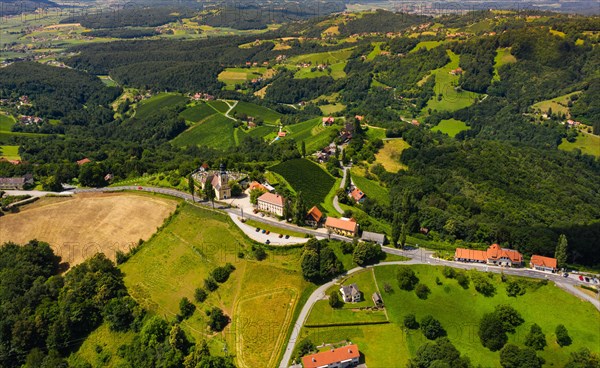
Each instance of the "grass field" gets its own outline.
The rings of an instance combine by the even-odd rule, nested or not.
[[[179,94],[169,93],[161,93],[150,98],[139,103],[139,104],[136,108],[136,117],[142,119],[150,115],[154,111],[181,103],[187,102],[188,98],[184,96]]]
[[[551,109],[553,114],[565,114],[568,118],[570,115],[570,110],[568,106],[568,102],[571,96],[581,93],[580,90],[572,93],[560,96],[549,100],[541,101],[532,105],[532,109],[538,110],[543,113],[547,113]]]
[[[439,124],[431,129],[434,132],[438,131],[445,134],[449,135],[451,137],[455,137],[459,132],[470,129],[465,122],[454,119],[444,119],[446,120],[441,120]]]
[[[202,103],[195,106],[188,108],[180,113],[179,116],[183,118],[188,121],[196,123],[201,121],[217,113],[217,111],[209,105],[205,103]]]
[[[243,101],[239,101],[235,107],[232,111],[232,114],[236,112],[240,113],[244,113],[249,116],[257,118],[259,117],[263,119],[267,123],[274,124],[280,119],[282,115],[275,111],[265,107]]]
[[[207,104],[211,106],[219,112],[223,113],[223,114],[227,112],[229,110],[229,106],[226,102],[217,100],[213,101],[211,101],[207,103]]]
[[[444,43],[444,41],[421,41],[409,52],[412,53],[424,48],[428,50],[432,49]]]
[[[273,166],[268,169],[279,174],[293,187],[296,193],[301,192],[305,200],[308,207],[318,204],[323,202],[325,198],[336,181],[330,174],[326,172],[317,164],[306,159],[292,159]]]
[[[493,81],[499,81],[500,77],[498,73],[498,69],[502,66],[506,64],[513,63],[517,61],[515,57],[511,53],[509,48],[502,48],[497,50],[497,53],[494,60],[494,72]]]
[[[568,359],[570,353],[582,347],[586,347],[595,352],[600,352],[600,330],[588,326],[596,326],[600,315],[592,305],[566,293],[551,283],[536,289],[529,287],[525,295],[513,299],[507,296],[499,275],[493,275],[493,282],[498,292],[492,297],[485,297],[475,291],[472,285],[466,290],[459,286],[455,280],[445,279],[441,273],[441,267],[420,265],[412,266],[421,282],[429,286],[432,291],[427,300],[418,299],[413,291],[404,291],[397,288],[396,274],[398,266],[384,266],[375,268],[374,271],[379,289],[383,291],[383,284],[390,284],[394,290],[390,293],[383,292],[382,295],[391,324],[370,326],[303,328],[301,336],[308,336],[315,343],[349,340],[358,344],[366,359],[366,364],[370,367],[404,366],[410,356],[414,355],[419,346],[427,341],[419,331],[403,331],[402,320],[407,313],[415,313],[418,320],[429,313],[438,319],[446,330],[449,338],[460,352],[470,358],[474,366],[499,367],[499,354],[482,347],[477,334],[479,320],[484,313],[491,312],[497,304],[508,304],[515,308],[525,318],[525,323],[518,327],[515,334],[509,334],[509,341],[522,347],[524,338],[532,323],[538,323],[546,335],[548,346],[538,354],[554,366],[563,366]],[[573,345],[561,348],[555,343],[554,330],[557,324],[565,324],[573,341]],[[358,288],[369,283],[359,279],[360,274],[351,276],[347,282],[357,282]],[[435,282],[436,276],[443,284],[437,286]],[[386,351],[394,351],[395,354],[381,354]],[[391,361],[392,356],[399,361]]]
[[[410,147],[410,145],[402,139],[393,139],[389,140],[384,140],[384,147],[375,155],[376,159],[376,163],[382,164],[386,171],[394,173],[398,172],[400,170],[405,170],[408,168],[400,162],[402,151]]]
[[[335,129],[335,127],[323,127],[322,122],[322,118],[315,118],[307,121],[284,127],[290,133],[285,137],[288,139],[293,139],[297,142],[305,141],[307,155],[321,149],[331,143],[329,140],[329,132]]]
[[[221,149],[225,150],[236,145],[234,134],[234,121],[221,114],[216,114],[205,120],[205,121],[190,128],[179,135],[171,141],[175,146],[182,147],[186,147],[191,145],[204,146],[212,148]]]
[[[306,54],[296,56],[289,58],[285,63],[289,65],[294,65],[300,63],[310,63],[314,66],[320,64],[334,64],[346,61],[349,58],[353,51],[353,48],[347,48],[333,51],[320,53]]]
[[[276,127],[263,125],[264,126],[260,126],[251,129],[246,132],[247,135],[253,137],[263,137],[267,135],[276,131],[277,129]]]
[[[255,67],[253,68],[227,68],[221,72],[218,76],[218,80],[223,82],[229,85],[235,86],[235,84],[243,83],[249,80],[262,77],[266,72],[268,68],[260,67]]]
[[[344,104],[340,103],[336,103],[334,104],[320,105],[319,108],[323,114],[324,115],[330,115],[343,111],[346,107]]]
[[[351,174],[353,183],[360,189],[370,198],[382,204],[389,203],[390,198],[388,189],[382,186],[377,182],[364,177],[364,171],[357,167],[353,167],[351,170]]]
[[[287,235],[295,237],[303,238],[305,237],[305,233],[296,232],[294,231],[271,225],[249,219],[244,222],[249,226],[256,227],[262,229],[268,230],[272,233],[277,234]]]
[[[324,76],[330,76],[334,79],[340,79],[346,77],[346,74],[344,70],[347,62],[343,62],[339,62],[332,64],[330,64],[331,72],[325,70],[321,71],[317,70],[313,71],[311,67],[306,68],[302,68],[297,71],[294,76],[296,78],[314,78]]]
[[[141,239],[148,239],[163,222],[166,217],[175,210],[177,202],[156,196],[129,194],[80,194],[73,197],[53,198],[43,198],[32,204],[22,207],[19,213],[0,217],[0,228],[9,230],[0,232],[0,243],[11,241],[18,243],[24,243],[32,239],[49,242],[56,253],[72,266],[78,264],[98,252],[103,252],[113,260],[117,250],[127,251]]]
[[[386,137],[386,129],[372,126],[369,126],[367,132],[366,130],[366,135],[369,140],[380,139],[385,139]]]
[[[431,71],[436,78],[436,83],[434,89],[435,95],[428,102],[422,111],[426,111],[429,109],[441,111],[455,111],[472,105],[479,94],[473,92],[458,90],[455,89],[460,77],[449,74],[450,71],[459,67],[459,56],[455,54],[451,51],[447,50],[448,55],[451,60],[448,64],[441,68]],[[438,94],[442,94],[442,98],[438,101]]]
[[[559,149],[567,151],[572,151],[576,149],[580,149],[582,153],[593,155],[600,158],[600,136],[580,132],[575,142],[571,143],[563,139],[562,143],[559,145]]]
[[[20,156],[18,152],[19,148],[19,146],[0,146],[0,156],[9,160],[21,160]]]
[[[249,249],[248,241],[226,215],[195,207],[186,204],[170,223],[121,267],[125,275],[125,282],[132,296],[152,312],[171,320],[179,310],[179,300],[184,296],[193,300],[194,289],[202,285],[202,281],[214,267],[230,262],[237,268],[226,281],[201,304],[191,318],[183,322],[184,329],[197,341],[206,338],[210,339],[211,350],[223,354],[222,349],[225,343],[230,353],[234,353],[238,367],[275,367],[286,336],[292,327],[291,319],[300,299],[313,288],[304,281],[299,271],[300,249],[290,249],[278,251],[262,262],[238,258],[238,252]],[[206,317],[203,310],[216,305],[232,318],[232,322],[222,334],[212,335],[206,330]]]
[[[110,331],[107,324],[103,324],[90,334],[76,352],[69,357],[69,366],[74,366],[78,363],[80,364],[87,362],[95,366],[109,367],[109,368],[122,366],[125,362],[115,353],[121,345],[130,344],[135,334],[131,331],[124,333]]]
[[[12,127],[16,122],[14,118],[12,116],[3,114],[4,113],[0,113],[0,131],[6,131],[10,132],[12,128]]]

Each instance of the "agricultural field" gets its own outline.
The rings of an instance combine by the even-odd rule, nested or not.
[[[255,128],[250,129],[246,131],[246,134],[251,137],[263,137],[270,134],[275,132],[277,130],[276,127],[263,125],[264,126],[259,126]]]
[[[234,90],[237,84],[242,84],[253,79],[263,78],[267,79],[272,77],[275,73],[275,69],[269,69],[265,67],[253,67],[251,68],[227,68],[218,75],[218,80],[226,84],[226,89]]]
[[[61,256],[64,262],[68,262],[72,266],[78,264],[98,252],[104,252],[109,258],[114,259],[116,251],[121,250],[126,252],[141,239],[148,239],[175,209],[177,202],[157,196],[128,193],[126,194],[79,194],[72,197],[47,197],[22,207],[20,213],[7,215],[0,218],[0,243],[11,241],[18,243],[25,243],[31,239],[36,239],[50,243],[56,254]]]
[[[243,113],[249,116],[257,118],[262,118],[266,123],[270,124],[274,124],[278,122],[282,115],[275,111],[265,107],[243,101],[239,101],[235,107],[232,111],[230,115],[232,115],[237,112],[238,113]]]
[[[347,62],[337,62],[339,63],[330,64],[331,71],[327,70],[318,70],[312,71],[312,67],[302,68],[298,70],[295,74],[294,78],[315,78],[325,76],[329,76],[334,79],[338,79],[345,78],[346,74],[344,70]]]
[[[391,139],[384,141],[384,147],[375,155],[376,159],[375,163],[381,163],[387,172],[395,173],[400,170],[404,170],[409,169],[400,162],[401,155],[404,150],[410,147],[410,145],[402,139]]]
[[[283,127],[288,133],[285,139],[293,139],[299,143],[304,140],[307,154],[310,154],[322,148],[330,143],[328,131],[336,129],[332,127],[323,127],[322,122],[322,118],[315,118],[299,123]]]
[[[551,110],[553,114],[564,114],[568,119],[570,116],[570,110],[568,106],[569,101],[571,96],[581,93],[582,92],[577,91],[572,93],[560,96],[549,100],[541,101],[532,105],[533,110],[543,113],[547,113]]]
[[[221,149],[225,150],[236,145],[234,134],[233,120],[221,114],[215,114],[202,122],[190,128],[179,135],[171,141],[175,146],[182,147],[186,147],[191,145],[204,146],[212,148]]]
[[[373,49],[367,56],[367,60],[370,61],[374,60],[375,58],[376,57],[381,54],[382,50],[381,49],[382,42],[376,42],[372,44],[374,45]]]
[[[0,112],[0,131],[3,131],[10,132],[12,128],[12,126],[16,123],[15,118],[7,114]]]
[[[459,76],[451,75],[450,71],[459,67],[459,56],[455,54],[451,51],[447,50],[448,55],[451,60],[446,66],[432,71],[431,74],[436,76],[436,83],[434,89],[434,96],[428,102],[423,111],[427,111],[429,109],[441,111],[455,111],[472,105],[478,97],[478,93],[468,91],[458,90],[456,88],[458,84]],[[441,93],[441,100],[437,99]]]
[[[446,330],[449,338],[459,351],[470,358],[474,366],[499,367],[499,352],[492,352],[482,346],[477,335],[479,321],[483,314],[490,312],[499,304],[509,304],[521,314],[525,321],[514,334],[508,334],[510,342],[522,347],[524,338],[533,322],[540,325],[545,334],[548,345],[539,355],[556,366],[564,366],[571,352],[586,347],[598,354],[600,350],[600,334],[597,329],[590,329],[589,325],[596,325],[600,314],[593,306],[563,291],[551,283],[543,286],[529,279],[526,294],[515,298],[508,297],[498,274],[491,278],[497,293],[489,298],[477,293],[472,284],[466,290],[459,286],[456,280],[443,278],[441,267],[418,265],[412,267],[420,281],[432,290],[427,300],[420,300],[413,291],[399,290],[396,278],[397,266],[382,266],[374,268],[376,282],[382,294],[390,324],[364,326],[303,328],[300,339],[307,337],[316,343],[349,340],[359,345],[368,366],[375,367],[406,365],[407,361],[426,340],[419,330],[403,330],[403,316],[413,312],[418,320],[429,314],[438,319]],[[561,323],[566,326],[574,343],[570,346],[561,348],[555,343],[554,328]],[[359,287],[369,284],[359,280],[361,273],[349,277],[346,283],[356,282]],[[402,361],[391,361],[386,351],[395,351],[394,357]],[[385,283],[392,286],[392,292],[383,292]],[[440,280],[442,285],[435,284],[436,277]],[[332,322],[341,317],[333,315]],[[554,307],[561,304],[559,309]]]
[[[330,115],[343,111],[346,107],[344,104],[336,102],[337,103],[322,105],[318,106],[321,111],[325,116]]]
[[[502,48],[497,50],[497,54],[494,60],[494,72],[493,81],[499,81],[500,77],[498,73],[499,68],[506,64],[513,63],[517,61],[515,57],[511,53],[509,48]]]
[[[325,198],[336,181],[332,176],[315,163],[306,159],[293,159],[271,167],[268,169],[282,176],[292,187],[296,193],[301,192],[305,200],[308,207],[324,202]]]
[[[432,49],[446,42],[442,41],[421,41],[409,52],[412,53],[424,48],[428,50]]]
[[[230,108],[229,104],[224,101],[218,100],[214,100],[216,101],[211,101],[206,103],[211,106],[216,110],[221,113],[226,113]]]
[[[153,112],[161,109],[166,107],[173,106],[178,104],[187,102],[188,98],[184,96],[179,94],[169,93],[161,93],[146,100],[140,102],[136,108],[135,117],[142,119],[148,116]]]
[[[333,64],[345,62],[349,58],[353,51],[353,48],[347,48],[328,52],[308,54],[300,55],[289,58],[286,62],[287,65],[295,65],[299,63],[310,63],[314,66],[321,64]]]
[[[217,111],[209,105],[205,103],[201,103],[192,107],[190,107],[180,113],[179,116],[183,118],[188,121],[196,123],[201,121],[217,113]]]
[[[202,286],[203,280],[213,268],[228,262],[233,264],[236,269],[225,282],[202,303],[195,303],[199,306],[193,315],[182,323],[183,328],[196,340],[209,339],[212,352],[223,354],[223,345],[235,355],[238,367],[276,367],[281,350],[291,327],[292,316],[303,293],[311,291],[311,287],[303,280],[299,270],[300,249],[291,249],[274,252],[270,258],[261,262],[254,261],[249,254],[242,259],[238,257],[238,252],[248,252],[250,243],[237,227],[225,215],[185,204],[181,210],[165,228],[149,241],[121,267],[125,275],[125,282],[132,296],[152,313],[156,313],[171,319],[179,312],[178,302],[183,296],[193,300],[194,288]],[[213,335],[207,329],[204,310],[213,306],[221,308],[233,320],[222,334]],[[259,309],[265,313],[255,313]]]
[[[597,156],[595,157],[600,157],[600,136],[582,132],[580,132],[575,142],[571,143],[564,139],[558,148],[567,151],[572,151],[576,149],[580,149],[582,153]]]
[[[373,199],[378,202],[382,204],[389,203],[390,200],[389,195],[389,190],[381,185],[377,182],[366,178],[364,175],[364,170],[357,167],[352,167],[351,172],[352,180],[355,185],[367,195],[367,197]]]
[[[4,146],[0,145],[0,158],[5,158],[9,160],[21,160],[20,156],[18,152],[19,148],[19,146],[7,146],[9,145]]]
[[[465,122],[454,119],[444,119],[446,120],[441,120],[439,124],[432,128],[431,130],[435,132],[438,131],[445,134],[449,135],[451,137],[455,137],[459,132],[470,129]]]

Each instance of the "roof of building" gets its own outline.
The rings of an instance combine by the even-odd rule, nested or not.
[[[259,202],[264,202],[278,206],[283,206],[284,204],[284,198],[280,195],[267,192],[260,196],[258,199]]]
[[[357,202],[364,198],[365,197],[365,193],[360,190],[359,188],[355,187],[350,194],[353,199]]]
[[[250,183],[249,188],[251,190],[257,189],[265,191],[268,191],[268,189],[263,185],[256,181],[254,181]]]
[[[373,232],[363,231],[362,234],[361,239],[365,241],[369,241],[383,244],[385,242],[386,238],[385,234],[382,234]]]
[[[518,263],[522,262],[522,254],[515,250],[505,248],[501,248],[498,244],[493,244],[488,248],[487,253],[487,259],[497,260],[501,258],[507,258],[514,262]]]
[[[0,184],[15,185],[23,185],[25,182],[25,178],[23,177],[0,177]]]
[[[382,299],[380,294],[376,292],[375,291],[372,295],[372,300],[376,303],[382,303]]]
[[[325,123],[331,123],[329,122],[333,123],[335,119],[333,117],[329,116],[330,117],[323,117],[322,121]]]
[[[319,222],[321,221],[322,217],[322,212],[315,206],[314,206],[308,211],[307,216],[307,217],[311,217],[314,221]]]
[[[482,250],[475,250],[471,249],[457,248],[455,251],[455,258],[462,259],[467,259],[477,261],[487,261],[487,252]]]
[[[530,262],[532,264],[536,266],[556,269],[557,267],[557,259],[549,257],[546,257],[538,255],[532,255]]]
[[[282,131],[278,132],[278,137],[285,137],[287,133],[285,131]]]
[[[357,228],[357,223],[351,220],[348,220],[340,219],[332,217],[328,217],[325,223],[325,226],[339,229],[347,231],[356,232]]]
[[[353,344],[342,347],[310,355],[304,356],[302,359],[302,361],[304,368],[316,368],[326,366],[331,363],[342,362],[358,358],[360,357],[360,353],[357,344]]]
[[[355,283],[349,285],[343,286],[340,288],[341,292],[345,295],[360,295],[360,291],[358,287]]]
[[[88,158],[84,158],[82,159],[77,161],[77,165],[81,166],[82,165],[87,164],[85,163],[89,163],[92,161]]]

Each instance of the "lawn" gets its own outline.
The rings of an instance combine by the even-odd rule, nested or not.
[[[458,90],[456,88],[460,76],[451,75],[449,72],[459,67],[459,56],[447,49],[447,53],[451,60],[448,64],[441,68],[432,71],[432,75],[435,75],[436,79],[434,90],[435,95],[429,101],[422,111],[426,112],[429,108],[440,111],[455,111],[472,105],[479,94],[474,92]],[[442,95],[441,100],[437,100],[440,94]]]
[[[399,266],[381,266],[374,269],[378,286],[381,291],[386,283],[392,286],[393,291],[382,295],[391,324],[363,326],[318,328],[302,328],[301,338],[308,337],[316,344],[324,342],[334,343],[344,340],[349,340],[359,345],[369,367],[404,366],[407,361],[426,340],[420,331],[403,331],[402,320],[407,313],[414,313],[418,320],[429,313],[439,320],[447,332],[449,338],[460,352],[470,358],[474,366],[499,367],[499,352],[492,352],[482,347],[477,334],[479,321],[483,314],[492,311],[497,304],[509,304],[521,314],[525,321],[514,334],[509,334],[509,341],[522,347],[524,338],[532,323],[539,324],[546,335],[548,346],[538,354],[554,366],[563,366],[572,352],[585,346],[596,353],[600,352],[600,331],[589,326],[597,326],[599,313],[590,303],[582,301],[550,283],[539,288],[529,287],[525,295],[513,299],[507,296],[499,275],[493,275],[493,283],[498,291],[493,297],[485,297],[475,291],[473,285],[465,291],[455,280],[444,278],[441,272],[442,268],[423,265],[411,266],[421,283],[428,285],[432,291],[427,300],[418,299],[413,291],[404,291],[397,288],[396,273]],[[554,342],[554,328],[561,323],[566,326],[573,341],[573,345],[561,348]],[[348,281],[357,282],[360,289],[362,283],[353,275]],[[311,314],[310,319],[325,320]],[[394,362],[390,360],[390,356],[401,360]],[[396,354],[384,354],[385,351],[394,351]],[[443,285],[436,285],[436,277]],[[332,321],[338,320],[339,316],[333,316]],[[315,309],[323,314],[325,310]]]
[[[380,42],[376,42],[372,44],[374,45],[373,49],[367,56],[367,60],[370,61],[374,60],[375,58],[376,57],[381,54],[381,45],[384,43]]]
[[[308,207],[318,204],[323,202],[325,198],[328,194],[335,182],[335,178],[325,171],[317,164],[306,159],[292,159],[273,166],[268,169],[279,174],[292,186],[296,193],[301,192],[305,200]]]
[[[405,149],[410,148],[410,145],[402,139],[393,139],[389,140],[384,140],[384,147],[375,155],[376,159],[375,163],[381,163],[387,172],[395,173],[401,170],[405,170],[407,169],[406,165],[405,165],[400,162],[400,158],[402,153]]]
[[[9,160],[21,160],[20,156],[18,152],[19,148],[19,146],[0,146],[0,156]]]
[[[136,108],[136,112],[135,117],[143,119],[150,115],[154,111],[160,110],[160,109],[178,104],[187,102],[188,98],[182,95],[173,93],[161,93],[146,100],[140,102]]]
[[[498,69],[502,66],[506,64],[513,63],[517,61],[515,57],[511,53],[509,48],[501,48],[497,50],[497,53],[494,60],[494,72],[493,81],[499,81],[500,77],[498,73]]]
[[[16,123],[15,119],[11,116],[10,115],[6,115],[0,112],[0,131],[6,131],[10,132],[12,128],[12,126]]]
[[[465,122],[459,120],[453,119],[444,119],[446,120],[441,120],[439,124],[430,130],[436,132],[438,131],[445,134],[449,135],[451,137],[455,137],[459,132],[470,129]]]
[[[580,149],[582,153],[593,155],[600,158],[600,136],[587,133],[580,132],[575,142],[571,143],[563,139],[562,143],[559,145],[559,149],[567,151],[572,151],[576,149]]]
[[[241,113],[257,118],[262,118],[264,122],[274,124],[278,122],[282,115],[275,111],[268,108],[251,103],[242,101],[239,101],[235,107],[232,111],[231,115],[236,112]]]
[[[352,180],[355,185],[367,195],[367,197],[372,199],[382,204],[389,203],[390,199],[389,194],[389,190],[381,185],[377,182],[364,177],[364,170],[362,170],[357,167],[353,167],[351,170]]]
[[[176,137],[172,142],[175,146],[182,147],[186,147],[191,145],[204,146],[224,150],[235,146],[234,128],[232,120],[221,114],[216,114],[205,120],[205,121],[190,128]]]
[[[188,108],[180,113],[179,116],[183,118],[188,121],[196,123],[201,121],[218,112],[213,108],[206,103],[202,103],[189,108]]]
[[[201,286],[204,279],[214,267],[230,262],[237,268],[228,280],[211,293],[205,303],[196,303],[198,307],[193,316],[181,324],[194,340],[209,339],[212,347],[221,352],[225,343],[229,352],[236,356],[236,362],[238,367],[277,366],[280,351],[292,326],[292,318],[299,301],[305,291],[311,291],[311,286],[303,280],[299,271],[300,249],[284,249],[272,252],[266,260],[259,262],[249,259],[249,254],[244,258],[238,258],[238,252],[249,252],[249,241],[225,215],[185,204],[177,216],[121,267],[125,275],[125,283],[131,295],[147,309],[171,320],[178,311],[179,300],[184,296],[192,300],[195,288]],[[206,329],[206,317],[203,310],[216,305],[232,318],[232,322],[222,334],[210,335]]]
[[[382,139],[382,140],[386,138],[386,129],[372,126],[369,126],[367,130],[366,131],[366,135],[369,140]]]

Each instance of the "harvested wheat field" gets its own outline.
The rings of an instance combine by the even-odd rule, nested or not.
[[[0,244],[9,241],[21,244],[33,239],[48,242],[59,256],[72,266],[82,262],[87,258],[99,252],[105,253],[109,258],[114,259],[117,250],[126,251],[140,239],[148,239],[164,221],[176,209],[177,201],[155,196],[132,194],[99,194],[80,194],[67,198],[42,198],[33,204],[22,207],[20,212],[0,217]]]

